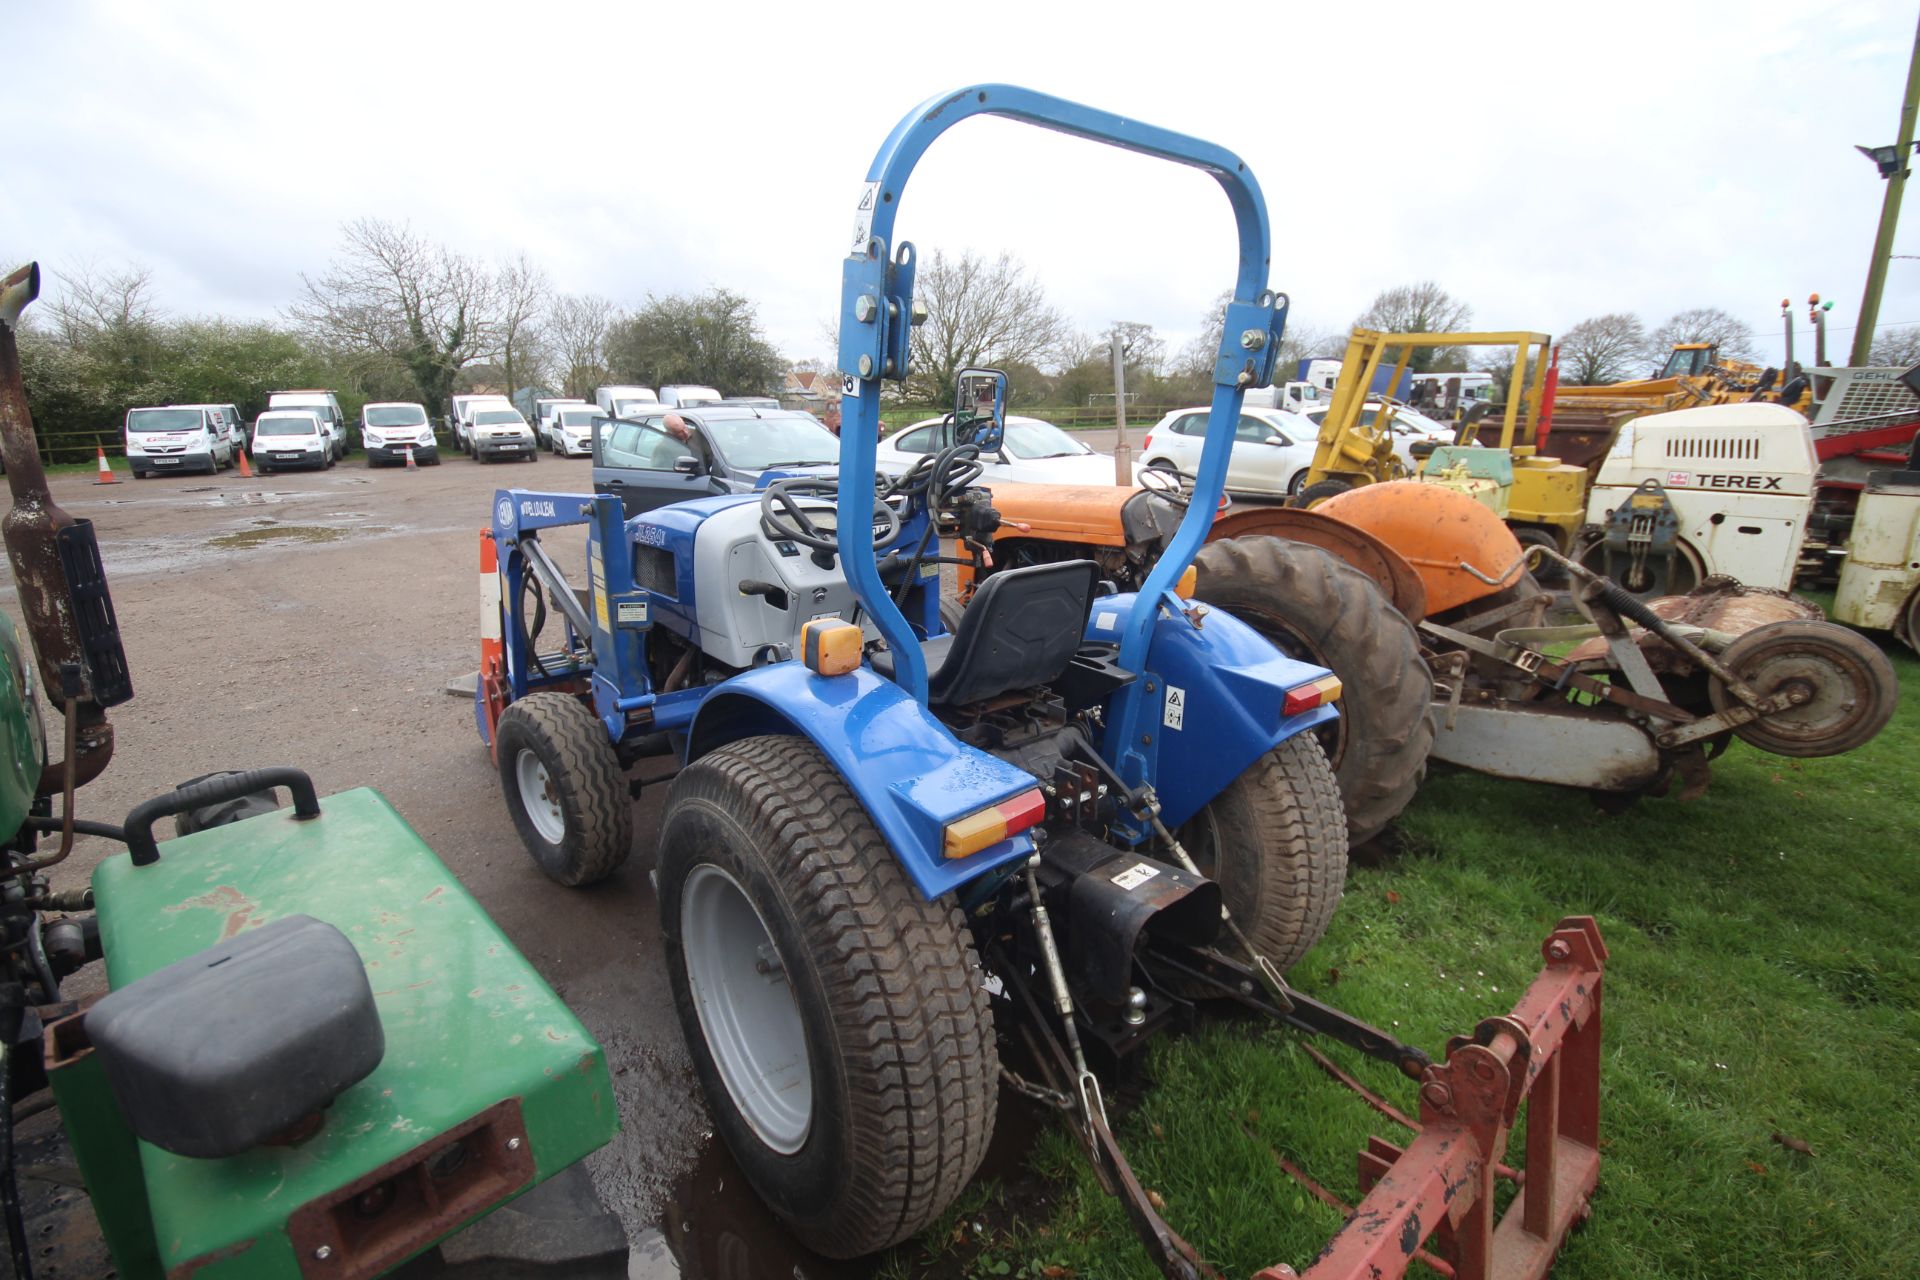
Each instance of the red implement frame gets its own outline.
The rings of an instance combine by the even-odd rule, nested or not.
[[[1511,1015],[1487,1020],[1472,1035],[1450,1041],[1446,1062],[1428,1067],[1421,1078],[1419,1134],[1404,1151],[1376,1138],[1359,1158],[1359,1182],[1365,1198],[1307,1273],[1304,1280],[1383,1280],[1404,1275],[1411,1259],[1430,1242],[1460,1280],[1539,1280],[1571,1227],[1584,1216],[1597,1179],[1602,978],[1607,952],[1592,917],[1568,917],[1542,945],[1547,963]],[[1529,1106],[1523,1186],[1496,1225],[1493,1184],[1522,1102]],[[1302,1280],[1291,1267],[1280,1264],[1260,1272],[1254,1280]]]

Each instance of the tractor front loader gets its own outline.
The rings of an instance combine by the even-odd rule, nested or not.
[[[22,309],[38,294],[37,265],[0,279],[0,449],[13,499],[3,527],[31,645],[0,615],[0,1001],[0,1211],[13,1277],[74,1273],[60,1250],[96,1242],[83,1224],[54,1220],[91,1210],[119,1277],[364,1280],[407,1264],[410,1277],[492,1274],[519,1260],[557,1263],[579,1278],[626,1275],[625,1237],[577,1168],[566,1195],[539,1192],[554,1238],[506,1229],[447,1251],[435,1247],[603,1146],[617,1127],[610,1080],[599,1046],[440,861],[378,793],[363,788],[323,798],[301,770],[281,767],[208,775],[136,806],[119,825],[78,818],[75,792],[106,767],[114,739],[105,713],[134,695],[93,527],[52,502],[28,413],[14,338]],[[40,1111],[48,1090],[85,1189],[29,1225],[14,1119]],[[51,874],[83,834],[126,846],[98,863],[88,888],[54,889]],[[81,1002],[62,991],[69,976],[104,960],[108,992]],[[276,808],[276,788],[292,795],[292,809]],[[173,839],[154,829],[172,817]]]
[[[981,84],[926,102],[898,124],[869,170],[843,275],[840,364],[848,378],[838,475],[764,474],[757,492],[684,501],[627,519],[610,496],[500,491],[483,544],[483,669],[474,709],[514,823],[543,871],[569,886],[611,875],[630,851],[630,769],[647,754],[676,754],[654,865],[668,980],[716,1126],[756,1191],[812,1249],[837,1257],[867,1254],[919,1233],[950,1205],[981,1163],[1005,1086],[1057,1109],[1166,1276],[1213,1276],[1203,1249],[1181,1239],[1131,1172],[1103,1099],[1155,1034],[1185,1026],[1208,1001],[1230,1001],[1391,1063],[1422,1087],[1425,1133],[1401,1155],[1379,1146],[1367,1168],[1382,1177],[1354,1221],[1397,1220],[1391,1249],[1337,1265],[1349,1280],[1399,1274],[1426,1240],[1453,1249],[1459,1276],[1538,1276],[1584,1205],[1596,1172],[1596,1061],[1573,1046],[1597,1043],[1603,954],[1588,922],[1556,932],[1537,999],[1457,1043],[1443,1063],[1292,988],[1282,975],[1325,931],[1346,877],[1347,823],[1319,731],[1338,722],[1342,680],[1324,664],[1280,650],[1228,608],[1200,605],[1182,585],[1216,514],[1243,392],[1270,379],[1287,303],[1267,288],[1270,235],[1260,190],[1238,156],[1211,144],[1015,87]],[[875,474],[882,386],[908,377],[916,250],[893,236],[907,176],[941,133],[979,114],[1007,117],[1201,169],[1224,188],[1239,232],[1238,270],[1192,504],[1163,511],[1165,547],[1125,590],[1113,580],[1110,550],[1000,568],[943,620],[941,563],[985,570],[1006,527],[979,464],[1005,432],[1005,374],[962,371],[950,446],[899,478]],[[1528,1095],[1550,1187],[1493,1230],[1490,1182],[1519,1107]],[[565,525],[586,527],[586,581],[568,580],[541,537]],[[1416,1218],[1395,1208],[1402,1186],[1436,1189]]]

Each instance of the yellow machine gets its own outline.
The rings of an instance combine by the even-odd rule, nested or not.
[[[1511,385],[1495,442],[1478,444],[1492,432],[1492,423],[1467,422],[1457,443],[1437,447],[1421,467],[1418,480],[1460,490],[1486,505],[1510,525],[1523,543],[1547,545],[1564,555],[1570,553],[1584,517],[1590,472],[1541,452],[1535,443],[1551,351],[1551,337],[1536,332],[1387,333],[1357,328],[1352,332],[1299,505],[1311,506],[1360,485],[1404,478],[1408,467],[1396,453],[1386,413],[1366,414],[1379,371],[1391,361],[1391,388],[1401,385],[1416,350],[1511,346],[1515,351]]]
[[[1799,387],[1778,385],[1779,373],[1744,361],[1718,359],[1718,346],[1706,343],[1676,343],[1658,377],[1589,386],[1560,386],[1555,390],[1554,430],[1586,428],[1603,421],[1714,404],[1745,402],[1762,393],[1811,417],[1812,399],[1810,384],[1802,379]]]

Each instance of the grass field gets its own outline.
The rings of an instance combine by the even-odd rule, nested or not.
[[[1439,1054],[1446,1037],[1510,1006],[1539,967],[1538,945],[1562,914],[1595,914],[1612,951],[1606,982],[1602,1173],[1592,1219],[1574,1234],[1553,1273],[1561,1280],[1631,1277],[1821,1277],[1920,1275],[1920,960],[1914,941],[1920,890],[1920,661],[1890,647],[1907,699],[1893,722],[1868,748],[1835,760],[1787,761],[1738,744],[1715,765],[1712,789],[1699,801],[1647,800],[1607,817],[1581,795],[1460,773],[1434,774],[1401,823],[1404,848],[1376,867],[1355,869],[1331,933],[1291,974],[1294,983]],[[1295,1035],[1231,1022],[1155,1048],[1149,1088],[1121,1122],[1121,1137],[1144,1183],[1165,1199],[1165,1217],[1229,1278],[1283,1261],[1304,1269],[1341,1220],[1306,1196],[1274,1164],[1279,1151],[1351,1200],[1355,1154],[1369,1133],[1405,1138],[1308,1062]],[[1052,1185],[1038,1206],[989,1183],[974,1190],[953,1217],[996,1223],[983,1233],[937,1229],[889,1260],[888,1272],[1112,1278],[1158,1274],[1057,1125],[1030,1159]],[[1411,1083],[1336,1046],[1333,1055],[1410,1112],[1417,1108]],[[1804,1141],[1811,1156],[1779,1144],[1775,1134]]]

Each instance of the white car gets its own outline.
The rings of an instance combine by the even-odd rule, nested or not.
[[[584,403],[555,406],[548,430],[549,447],[557,455],[564,457],[592,457],[596,419],[604,420],[607,416],[596,405]]]
[[[1299,493],[1311,466],[1319,428],[1305,416],[1278,409],[1250,408],[1242,410],[1229,459],[1225,486],[1229,492],[1275,497]],[[1210,409],[1203,406],[1170,411],[1149,431],[1139,453],[1143,468],[1176,471],[1191,476],[1198,472]]]
[[[1391,429],[1395,456],[1412,472],[1417,471],[1422,463],[1411,452],[1414,443],[1426,441],[1439,445],[1453,443],[1455,433],[1444,424],[1404,406],[1391,406]],[[1361,421],[1363,425],[1373,426],[1383,406],[1379,402],[1369,401],[1362,406]],[[1327,406],[1309,410],[1304,416],[1313,422],[1316,430],[1328,411]]]
[[[1112,485],[1116,482],[1114,457],[1096,451],[1051,423],[1030,417],[1008,416],[1002,449],[996,454],[982,456],[983,473],[980,482],[989,485],[997,481],[1082,485]],[[880,472],[892,475],[905,474],[922,456],[937,452],[951,442],[950,427],[943,430],[943,420],[935,418],[916,423],[879,442],[875,456]]]

